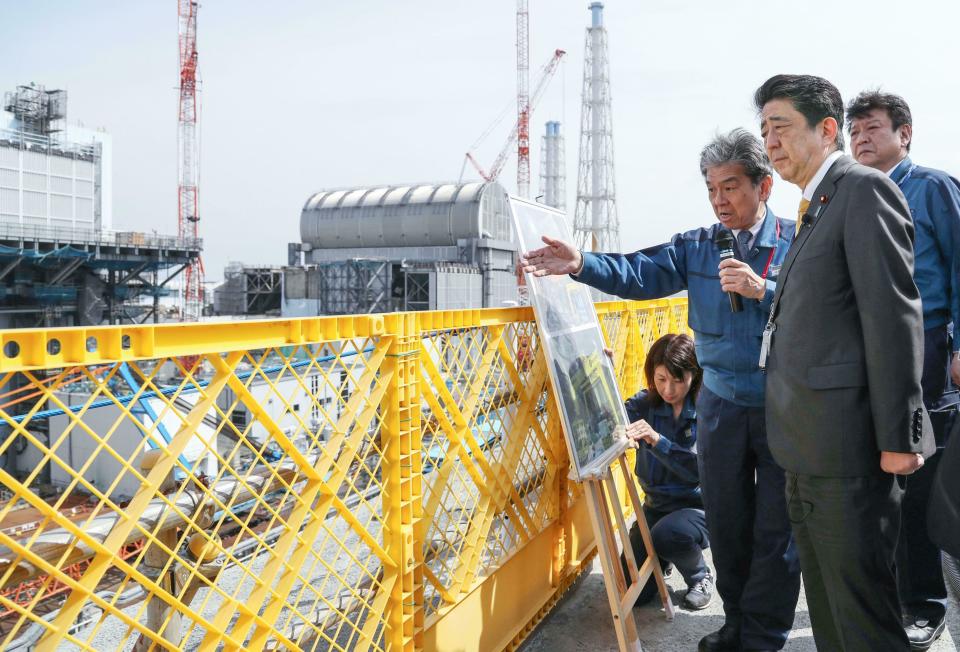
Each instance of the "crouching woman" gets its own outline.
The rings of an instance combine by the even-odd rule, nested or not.
[[[697,468],[695,399],[701,384],[702,371],[698,364],[693,341],[689,336],[668,334],[658,339],[649,350],[644,367],[648,389],[638,393],[624,403],[631,423],[626,432],[638,444],[635,471],[639,483],[645,494],[643,511],[651,531],[654,548],[665,571],[673,564],[688,586],[681,606],[690,609],[703,609],[710,603],[713,592],[713,578],[703,556],[709,542]],[[634,523],[630,531],[630,540],[639,566],[647,557],[638,526]],[[637,605],[648,603],[656,594],[656,585],[652,576],[638,597]],[[626,576],[625,560],[621,557]]]

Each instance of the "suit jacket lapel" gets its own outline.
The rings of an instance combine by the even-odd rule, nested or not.
[[[786,256],[779,275],[774,300],[774,307],[779,299],[794,261],[820,220],[822,215],[835,192],[837,184],[855,162],[851,157],[844,155],[836,160],[816,189],[812,200],[805,214],[812,221],[809,226],[800,228],[800,232],[793,242]]]

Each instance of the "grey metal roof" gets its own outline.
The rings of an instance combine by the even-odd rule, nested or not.
[[[461,183],[441,182],[431,183],[329,189],[316,192],[307,199],[301,213],[301,239],[315,248],[325,248],[456,245],[458,239],[486,237],[501,240],[512,240],[512,228],[506,202],[506,191],[497,183],[473,182]]]

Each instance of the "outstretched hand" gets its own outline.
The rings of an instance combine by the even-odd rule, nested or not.
[[[561,240],[557,240],[543,235],[542,240],[547,246],[522,254],[520,261],[521,271],[531,273],[538,278],[550,275],[561,275],[579,272],[582,266],[582,253],[571,244]]]

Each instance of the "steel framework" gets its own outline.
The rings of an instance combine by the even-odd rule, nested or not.
[[[517,127],[517,190],[520,197],[529,198],[530,169],[529,134],[530,115],[532,110],[529,94],[529,16],[527,0],[517,0],[517,108],[518,114]]]
[[[586,40],[583,85],[577,197],[574,222],[574,237],[579,248],[588,251],[620,251],[619,227],[616,205],[609,64],[607,52],[607,33],[602,20],[603,3],[593,2],[590,6],[593,21],[586,34]]]
[[[194,0],[178,0],[180,84],[178,126],[179,163],[178,176],[178,236],[197,238],[199,233],[199,160],[198,125],[199,103],[197,91],[197,11],[199,3]],[[181,317],[182,321],[197,321],[202,314],[204,298],[203,290],[204,268],[202,258],[198,257],[185,269],[181,298],[182,304]]]

